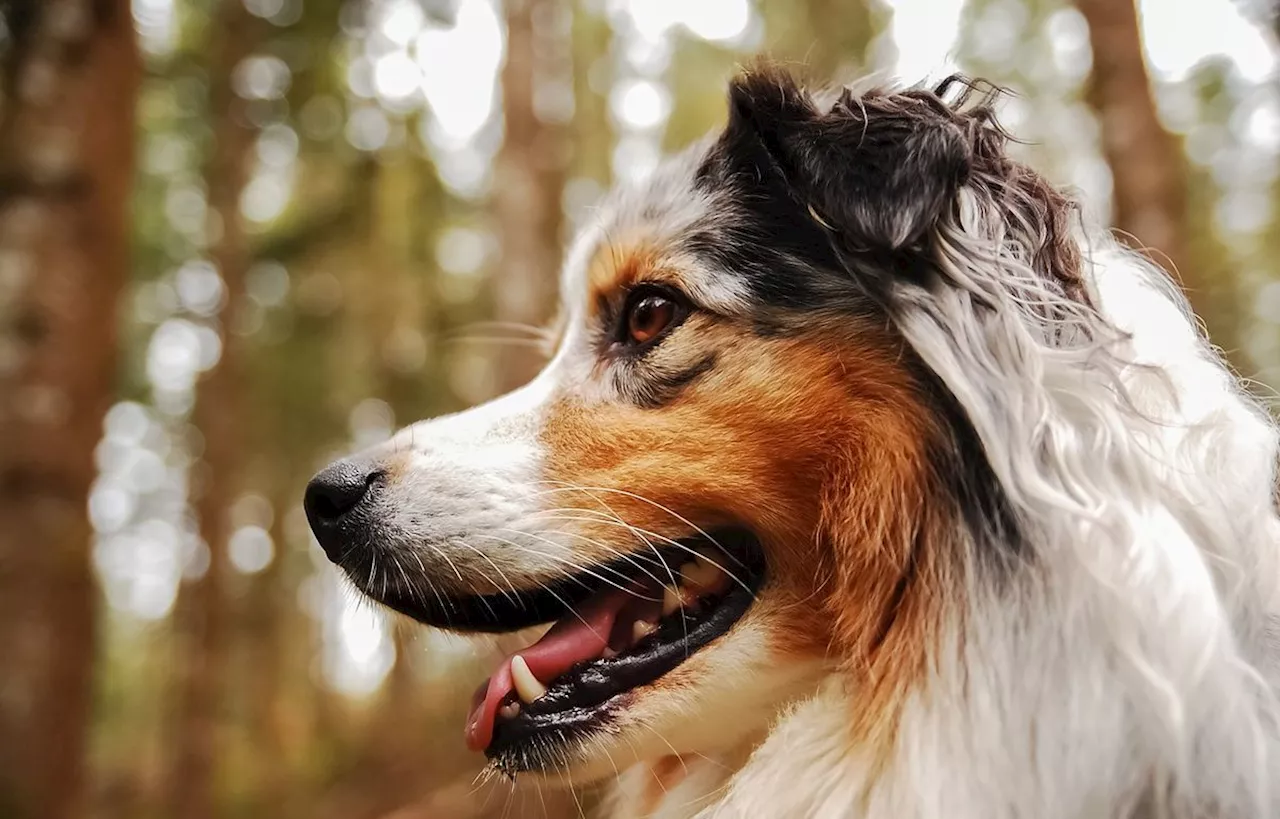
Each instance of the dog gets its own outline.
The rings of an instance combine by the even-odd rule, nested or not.
[[[726,126],[609,198],[566,255],[555,354],[529,385],[472,410],[409,426],[388,442],[329,466],[308,485],[304,505],[319,543],[365,595],[424,624],[463,632],[532,634],[476,692],[464,735],[496,774],[561,781],[613,780],[602,809],[610,817],[870,817],[931,819],[1280,816],[1274,629],[1277,585],[1276,426],[1208,343],[1166,272],[1086,222],[1073,200],[1009,154],[993,87],[955,77],[936,87],[808,90],[788,72],[763,62],[730,81]]]

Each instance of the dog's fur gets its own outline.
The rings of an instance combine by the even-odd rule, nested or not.
[[[787,74],[764,66],[732,82],[728,125],[633,188],[615,193],[572,248],[564,272],[561,334],[553,361],[531,385],[476,410],[412,426],[372,454],[388,470],[380,522],[387,575],[364,590],[385,598],[387,583],[463,595],[530,587],[661,539],[728,523],[748,526],[764,544],[770,578],[747,614],[731,631],[631,698],[611,726],[541,760],[551,781],[619,776],[607,816],[934,818],[1259,817],[1280,815],[1280,754],[1270,632],[1277,591],[1276,429],[1206,343],[1167,274],[1097,231],[1083,229],[1070,200],[1008,155],[990,94],[958,80],[929,90],[807,93]],[[608,336],[629,287],[657,281],[685,293],[693,310],[660,344],[637,357],[614,354]]]

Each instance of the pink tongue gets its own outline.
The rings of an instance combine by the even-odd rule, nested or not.
[[[541,681],[550,681],[567,671],[575,664],[600,657],[609,640],[615,621],[626,604],[635,600],[634,594],[615,589],[596,594],[554,624],[546,634],[532,646],[517,652],[525,661],[535,677]],[[483,751],[491,742],[496,714],[501,704],[514,689],[511,671],[511,657],[507,657],[484,686],[476,691],[466,729],[466,744],[472,751]]]

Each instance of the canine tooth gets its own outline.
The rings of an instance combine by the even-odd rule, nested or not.
[[[501,717],[505,719],[510,719],[516,717],[520,712],[520,703],[518,700],[506,704],[501,707],[498,712]]]
[[[615,650],[610,646],[606,646],[603,650],[602,654],[602,658],[607,659],[611,659],[618,656],[619,652]]]
[[[679,589],[664,585],[662,611],[664,617],[673,613],[684,605],[684,599]]]
[[[683,581],[683,585],[695,593],[699,594],[714,590],[720,586],[724,578],[723,572],[716,566],[700,557],[680,568]]]
[[[523,657],[516,655],[511,662],[511,672],[514,685],[519,698],[526,703],[531,703],[543,696],[548,690],[532,673]]]
[[[641,620],[636,620],[633,624],[632,633],[633,641],[637,642],[657,631],[656,625],[647,621]]]

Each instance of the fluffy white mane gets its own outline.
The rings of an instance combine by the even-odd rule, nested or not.
[[[941,121],[961,129],[972,168],[919,242],[893,239],[892,247],[920,253],[908,276],[871,253],[856,258],[898,331],[964,412],[1018,531],[958,522],[932,548],[964,556],[965,575],[923,679],[911,686],[888,755],[861,747],[848,728],[861,702],[856,682],[834,674],[817,694],[788,710],[760,746],[718,776],[700,774],[666,799],[660,817],[868,817],[872,819],[1232,819],[1280,816],[1280,647],[1275,638],[1280,608],[1280,523],[1276,504],[1277,426],[1204,338],[1185,300],[1168,275],[1143,256],[1119,246],[1106,231],[1072,224],[1070,202],[1004,155],[1004,137],[988,111],[965,115],[963,97]],[[832,233],[889,222],[889,237],[908,236],[932,209],[917,200],[938,143],[919,142],[897,179],[899,198],[869,204],[840,194],[843,165],[824,166],[806,192],[827,197],[818,210],[845,216],[838,229],[809,207],[817,222]],[[798,104],[786,83],[768,75],[740,88],[743,104],[776,145],[793,146],[793,164],[841,154],[819,138],[844,122]],[[864,128],[849,143],[856,151],[876,115],[907,127],[916,111],[884,97],[850,98],[837,115]],[[805,115],[826,129],[796,137],[786,130]]]
[[[1276,704],[1271,685],[1267,631],[1275,601],[1277,528],[1274,499],[1277,438],[1274,424],[1249,398],[1197,331],[1187,306],[1163,272],[1105,238],[1082,244],[1085,282],[1108,327],[1086,311],[1065,303],[1011,253],[983,259],[975,207],[962,210],[975,223],[944,229],[942,269],[957,286],[921,303],[902,328],[915,347],[958,397],[982,440],[985,453],[1030,538],[1034,553],[1014,592],[974,589],[972,618],[939,670],[939,689],[962,699],[966,725],[932,725],[940,751],[930,754],[927,743],[904,756],[924,779],[929,757],[942,764],[948,751],[971,756],[967,766],[941,765],[951,782],[937,790],[937,808],[973,804],[972,816],[1246,816],[1275,816]],[[992,301],[995,311],[975,309],[972,293]],[[963,776],[984,769],[986,782]]]
[[[1028,260],[1024,248],[1038,246],[1033,226],[995,214],[994,206],[966,188],[959,214],[939,227],[937,265],[950,286],[931,289],[903,284],[900,330],[965,409],[1030,547],[1003,582],[985,580],[974,571],[926,682],[911,694],[889,763],[859,757],[841,728],[859,696],[840,679],[791,712],[727,785],[723,800],[697,815],[928,818],[1259,817],[1280,815],[1280,767],[1273,639],[1280,526],[1274,505],[1277,429],[1201,336],[1186,304],[1164,272],[1099,232],[1079,240],[1083,279],[1096,310],[1066,298]],[[977,549],[972,537],[961,536],[955,548]]]

